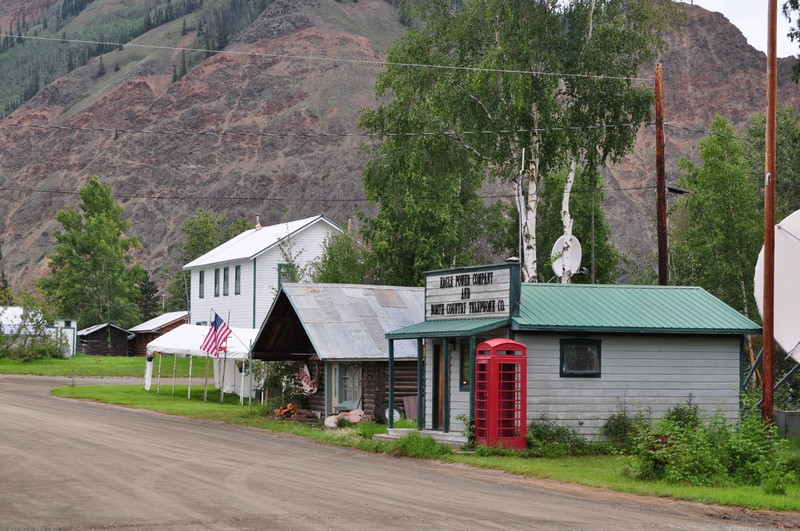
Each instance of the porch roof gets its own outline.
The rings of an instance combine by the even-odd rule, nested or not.
[[[485,331],[508,326],[511,321],[507,318],[478,318],[474,319],[461,319],[426,321],[421,322],[387,333],[386,337],[393,340],[438,337],[461,337],[474,335]]]

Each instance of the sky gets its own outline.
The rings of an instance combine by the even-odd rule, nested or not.
[[[751,45],[757,49],[766,53],[767,49],[767,16],[768,4],[767,0],[683,0],[687,3],[693,3],[711,11],[721,12],[724,16],[740,29]],[[800,52],[800,43],[793,43],[786,35],[790,26],[789,22],[782,16],[781,9],[782,0],[778,0],[777,57],[786,57]]]

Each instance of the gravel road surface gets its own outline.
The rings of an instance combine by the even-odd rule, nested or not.
[[[800,515],[751,511],[629,495],[426,460],[396,458],[333,447],[289,435],[207,421],[199,421],[138,410],[49,396],[49,388],[69,382],[59,378],[0,375],[0,529],[385,529],[585,529],[598,530],[645,529],[751,529],[767,527],[800,528]]]

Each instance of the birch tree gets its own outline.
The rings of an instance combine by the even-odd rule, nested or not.
[[[387,136],[365,171],[365,189],[369,198],[378,202],[387,195],[424,181],[423,190],[436,190],[449,195],[437,205],[458,213],[457,203],[463,197],[473,204],[450,221],[461,223],[471,215],[479,222],[483,213],[475,204],[476,191],[487,182],[502,182],[516,197],[520,217],[523,279],[531,281],[538,279],[536,229],[540,182],[543,176],[574,166],[593,176],[609,161],[617,161],[631,149],[639,127],[649,120],[653,91],[636,79],[640,65],[651,63],[664,44],[658,33],[672,20],[673,6],[668,2],[645,0],[462,0],[422,0],[412,5],[415,27],[390,51],[386,70],[379,77],[375,94],[389,101],[362,116],[362,127],[377,133],[443,132],[443,140],[433,141],[427,136]],[[391,236],[383,230],[367,234],[373,249],[383,241],[390,247]],[[474,232],[453,235],[454,247],[469,247],[466,238],[488,237]],[[383,202],[371,229],[391,220]],[[522,149],[526,151],[525,172],[518,169]],[[458,180],[460,195],[455,193],[453,179]],[[410,170],[409,162],[426,161]]]

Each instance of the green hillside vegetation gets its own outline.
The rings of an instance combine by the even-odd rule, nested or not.
[[[100,56],[93,76],[100,79],[112,71],[120,71],[126,64],[146,59],[151,53],[142,47],[124,51],[123,45],[152,32],[157,35],[157,43],[151,38],[137,39],[137,44],[163,45],[191,31],[195,33],[194,43],[189,47],[207,50],[219,50],[227,46],[236,35],[254,21],[273,0],[149,0],[119,3],[108,0],[61,0],[33,21],[22,17],[0,31],[4,36],[0,42],[0,116],[5,116],[34,96],[47,84],[77,68],[88,64]],[[204,53],[185,54],[174,66],[175,78],[181,77],[194,65],[214,53],[208,51]]]

